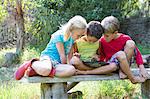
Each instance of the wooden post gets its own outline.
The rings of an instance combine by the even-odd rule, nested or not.
[[[142,96],[147,99],[150,99],[150,80],[148,80],[143,83],[141,85]]]
[[[52,90],[51,87],[52,89],[52,84],[48,83],[41,83],[41,99],[52,99]]]
[[[67,91],[71,90],[74,86],[75,86],[80,82],[70,82],[72,83],[68,83],[67,86]]]
[[[68,99],[67,90],[66,91],[67,86],[67,83],[51,83],[53,84],[47,83],[42,83],[41,86],[41,99]]]

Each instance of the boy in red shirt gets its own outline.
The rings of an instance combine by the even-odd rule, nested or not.
[[[100,61],[104,61],[109,63],[109,65],[108,65],[94,69],[90,70],[82,71],[78,70],[77,73],[78,74],[102,74],[102,73],[101,69],[105,68],[104,69],[105,71],[103,74],[107,74],[107,70],[109,74],[110,73],[109,66],[110,65],[113,70],[111,71],[116,71],[116,69],[120,69],[119,72],[119,74],[120,78],[124,78],[128,77],[131,82],[134,83],[144,82],[147,79],[148,75],[147,71],[145,69],[143,64],[143,60],[140,52],[136,46],[134,42],[129,36],[118,32],[119,28],[120,28],[120,24],[117,18],[116,18],[112,16],[107,16],[109,17],[104,18],[101,23],[102,25],[105,30],[104,34],[101,38],[99,42],[100,42],[99,50],[100,54]],[[131,71],[130,68],[130,61],[133,55],[135,55],[136,61],[137,64],[140,70],[140,72],[141,76],[134,76]]]

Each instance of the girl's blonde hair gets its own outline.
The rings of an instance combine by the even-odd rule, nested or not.
[[[101,26],[102,25],[104,29],[104,33],[114,33],[114,32],[119,30],[120,26],[120,22],[119,21],[116,17],[112,16],[107,16],[109,17],[105,17],[101,22]]]
[[[65,25],[61,26],[61,28],[65,34],[64,35],[64,40],[68,40],[68,38],[69,38],[72,31],[76,29],[86,29],[87,27],[87,23],[85,19],[81,16],[77,15],[78,16],[75,16],[68,21]]]

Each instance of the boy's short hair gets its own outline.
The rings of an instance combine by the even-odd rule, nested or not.
[[[92,36],[98,39],[101,37],[104,32],[104,30],[100,22],[98,21],[92,21],[88,23],[87,34],[87,35]]]
[[[120,23],[118,19],[116,17],[112,16],[107,16],[109,17],[105,17],[101,22],[101,26],[102,25],[104,29],[104,33],[114,33],[114,32],[119,30],[120,28]]]

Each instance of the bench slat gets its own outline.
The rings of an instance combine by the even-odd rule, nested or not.
[[[74,82],[87,81],[91,81],[106,80],[118,80],[120,79],[118,75],[119,74],[111,73],[113,74],[105,75],[78,75],[66,78],[60,78],[56,77],[52,78],[48,77],[35,76],[33,77],[24,77],[20,80],[21,82],[30,83],[51,83],[66,82]],[[132,71],[134,75],[138,75],[139,73],[139,69],[132,69]],[[145,69],[147,70],[150,75],[150,68]],[[150,80],[150,77],[149,78]]]

